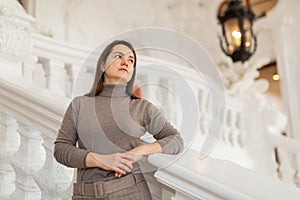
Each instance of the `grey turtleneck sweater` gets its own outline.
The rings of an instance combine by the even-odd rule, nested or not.
[[[183,141],[179,133],[165,118],[155,106],[146,100],[142,99],[132,99],[126,92],[126,85],[113,85],[105,84],[102,92],[98,96],[94,97],[81,96],[75,97],[66,110],[57,138],[55,142],[54,155],[58,162],[69,167],[78,168],[77,182],[110,179],[114,178],[114,172],[101,169],[102,168],[86,168],[85,161],[88,152],[95,152],[101,154],[108,154],[127,151],[142,144],[140,138],[147,131],[154,137],[161,146],[163,153],[172,154],[176,154],[183,150]],[[135,163],[132,172],[139,171],[139,165]]]

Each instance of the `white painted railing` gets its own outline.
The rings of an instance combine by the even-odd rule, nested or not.
[[[288,137],[282,130],[282,123],[284,123],[284,116],[275,113],[269,110],[268,115],[268,120],[266,124],[266,141],[268,141],[269,147],[271,152],[273,152],[272,166],[275,166],[272,171],[278,179],[290,184],[295,185],[300,189],[300,142]]]
[[[75,94],[85,91],[93,77],[94,65],[89,63],[82,65],[90,52],[80,47],[57,41],[44,36],[33,34],[25,31],[24,37],[28,43],[21,43],[26,51],[19,51],[17,43],[6,49],[2,49],[0,73],[0,114],[1,118],[0,147],[0,199],[70,199],[73,171],[57,163],[53,156],[53,142],[56,136],[63,114],[75,88]],[[298,190],[292,187],[299,184],[299,144],[292,140],[281,135],[282,125],[278,120],[267,120],[271,118],[262,114],[268,111],[275,113],[259,98],[244,100],[232,97],[226,99],[226,112],[222,136],[212,152],[211,156],[225,160],[221,163],[241,171],[235,183],[227,185],[226,180],[235,174],[235,170],[225,171],[225,175],[211,182],[211,175],[222,170],[222,165],[214,164],[211,160],[205,163],[212,167],[210,172],[202,171],[203,163],[199,161],[195,152],[199,152],[204,138],[208,136],[208,132],[211,121],[211,97],[202,80],[195,76],[192,69],[172,63],[140,56],[139,60],[141,64],[161,65],[168,66],[179,73],[189,84],[196,97],[196,101],[199,105],[199,126],[196,132],[198,136],[191,146],[190,153],[182,157],[182,161],[167,168],[158,170],[155,177],[168,188],[172,188],[178,194],[176,198],[197,198],[216,199],[220,198],[235,199],[239,197],[265,199],[265,193],[258,187],[252,190],[246,190],[240,187],[235,188],[236,184],[250,180],[254,181],[253,172],[240,167],[238,164],[262,173],[260,180],[268,180],[261,187],[267,186],[271,189],[276,189],[283,184],[277,182],[275,177],[281,177],[283,182],[290,183],[290,188],[285,185],[281,188],[282,193],[292,194],[298,197]],[[180,127],[181,119],[179,104],[173,94],[180,91],[180,83],[178,77],[170,76],[169,71],[162,68],[158,71],[142,70],[138,75],[137,83],[142,89],[142,96],[150,100],[160,108],[174,125]],[[9,23],[18,23],[10,19],[11,15],[7,12],[1,15],[0,22]],[[30,19],[24,18],[27,23],[19,23],[26,31],[30,26]],[[159,194],[160,188],[156,189],[155,196],[159,199],[169,199]],[[156,166],[161,156],[152,156],[152,163]],[[213,191],[208,189],[206,185],[209,181],[211,187],[218,189]],[[183,186],[188,183],[192,183],[192,189]],[[184,137],[190,138],[190,133],[182,133]],[[82,77],[86,77],[85,81],[79,80],[78,74]],[[10,33],[15,30],[0,29]],[[143,88],[143,82],[149,86]],[[164,92],[163,88],[172,89]],[[169,176],[164,178],[164,172]]]
[[[1,187],[1,199],[11,198],[14,199],[61,199],[62,194],[64,194],[71,182],[73,171],[57,163],[53,156],[54,141],[66,106],[68,102],[67,99],[58,96],[48,91],[47,95],[42,96],[34,90],[27,86],[26,82],[8,82],[4,80],[0,80],[0,86],[1,96],[0,100],[1,114],[1,157],[0,167]],[[18,86],[22,83],[22,87]]]

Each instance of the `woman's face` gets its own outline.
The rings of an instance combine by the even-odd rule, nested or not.
[[[124,45],[120,44],[113,47],[112,51],[108,56],[106,61],[104,64],[104,68],[103,70],[105,71],[104,76],[104,83],[113,84],[125,84],[130,81],[131,78],[133,73],[134,68],[135,58],[133,53],[131,49]]]

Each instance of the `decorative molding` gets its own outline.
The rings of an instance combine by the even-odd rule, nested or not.
[[[33,18],[27,15],[21,6],[18,2],[14,0],[6,1],[1,0],[0,3],[0,52],[5,55],[12,57],[16,60],[24,60],[29,59],[32,51],[32,24],[34,20]]]
[[[222,77],[226,92],[229,96],[246,98],[250,98],[255,96],[259,94],[263,94],[268,88],[269,84],[267,80],[261,79],[257,80],[255,79],[260,75],[257,69],[262,67],[253,62],[252,63],[248,62],[243,64],[239,62],[238,63],[226,62],[221,62],[216,66],[218,66],[220,73]]]
[[[17,57],[21,57],[25,58],[30,56],[31,55],[32,47],[32,42],[31,33],[28,27],[20,26],[20,24],[17,24],[5,19],[0,19],[0,52]]]

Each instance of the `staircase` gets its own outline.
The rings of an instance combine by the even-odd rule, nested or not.
[[[185,151],[177,156],[171,156],[158,154],[152,155],[144,162],[145,167],[156,167],[155,171],[151,170],[146,176],[148,180],[154,199],[231,199],[300,199],[300,180],[299,176],[300,162],[300,143],[281,134],[286,122],[286,117],[267,104],[262,94],[246,99],[227,95],[224,110],[224,121],[214,121],[214,101],[205,82],[209,77],[199,80],[192,69],[186,66],[139,55],[139,66],[149,66],[138,68],[137,86],[141,89],[142,96],[155,104],[181,132],[186,144]],[[93,59],[90,63],[85,60],[89,56],[89,50],[34,33],[31,28],[32,18],[18,16],[25,13],[8,15],[0,15],[0,22],[18,26],[7,26],[10,30],[0,27],[9,36],[0,44],[10,48],[2,48],[0,58],[0,177],[0,199],[71,199],[72,185],[76,175],[73,170],[58,164],[53,157],[53,143],[66,108],[73,96],[80,95],[88,90],[93,78],[94,66]],[[192,108],[196,118],[192,119],[195,126],[191,129],[182,129],[182,123],[189,123],[182,119],[181,102],[176,99],[176,94],[184,94],[179,78],[186,80],[188,87],[194,96]],[[220,134],[212,132],[214,123],[222,123],[222,130]],[[23,39],[17,40],[16,31],[13,27],[21,27]],[[215,138],[213,145],[207,150],[205,144],[212,137],[212,133]],[[153,140],[147,133],[142,139],[146,142]],[[170,69],[176,71],[181,77],[170,74]],[[201,153],[209,152],[208,156]],[[7,41],[20,41],[14,43]],[[156,66],[167,66],[162,68]]]

